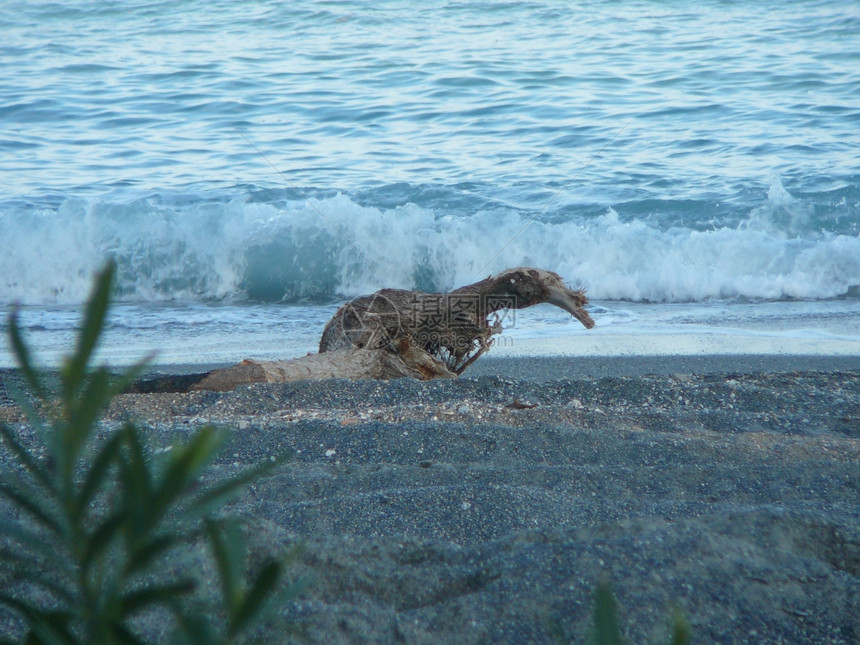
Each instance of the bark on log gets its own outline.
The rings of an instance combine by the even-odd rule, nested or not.
[[[424,380],[436,378],[452,378],[457,377],[442,362],[421,349],[405,343],[396,351],[385,349],[348,349],[309,355],[291,360],[275,361],[246,361],[226,368],[213,370],[205,374],[156,377],[136,383],[126,391],[132,393],[206,391],[230,391],[241,385],[256,383],[273,383],[304,380],[318,380],[336,378],[344,378],[352,380],[369,379],[387,380],[404,377],[411,377]]]

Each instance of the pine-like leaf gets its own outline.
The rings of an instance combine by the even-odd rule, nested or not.
[[[106,370],[98,370],[92,374],[86,386],[80,394],[70,405],[69,416],[63,436],[62,453],[54,456],[61,462],[61,471],[64,482],[71,482],[78,459],[94,433],[97,420],[109,401],[110,381],[110,373]]]
[[[243,583],[244,579],[245,558],[246,554],[244,540],[240,529],[235,521],[228,521],[220,524],[213,520],[206,520],[206,528],[211,548],[218,572],[222,595],[228,611],[231,615],[238,609],[243,601],[244,593]]]
[[[45,567],[53,569],[54,573],[59,574],[69,567],[68,556],[59,550],[55,540],[48,539],[44,532],[33,530],[21,523],[6,521],[1,521],[0,526],[0,535],[6,538],[19,547],[0,547],[0,560],[5,560],[14,567],[18,565],[29,566],[27,555],[40,559]]]
[[[171,583],[163,584],[155,584],[134,590],[125,594],[122,599],[121,610],[123,616],[128,616],[136,612],[149,607],[161,605],[167,606],[179,597],[186,595],[195,589],[196,584],[193,579],[188,578]]]
[[[83,482],[79,488],[76,500],[76,505],[73,509],[72,514],[73,521],[77,522],[81,521],[88,510],[91,503],[99,491],[107,487],[111,482],[110,471],[118,456],[123,438],[121,433],[117,432],[113,435],[102,445],[91,459],[91,465],[86,470]]]
[[[197,495],[190,506],[196,513],[207,514],[215,508],[220,507],[236,495],[246,486],[259,479],[291,458],[293,453],[286,452],[273,460],[262,462],[216,485],[206,489]]]
[[[94,287],[86,303],[82,327],[78,336],[78,342],[74,353],[66,362],[63,368],[63,392],[65,402],[73,400],[80,387],[84,383],[86,370],[104,327],[116,270],[114,262],[109,262],[97,276]]]
[[[675,607],[673,611],[673,630],[670,645],[686,645],[689,643],[691,636],[691,631],[690,626],[679,608]]]
[[[27,489],[18,482],[13,481],[9,473],[2,473],[0,477],[0,495],[5,496],[22,510],[26,512],[42,526],[57,535],[64,535],[64,527],[57,517],[55,511],[51,506],[50,501],[45,499],[36,491]]]
[[[0,424],[0,435],[6,445],[11,451],[18,461],[26,470],[31,477],[39,484],[43,486],[52,493],[55,492],[54,485],[49,473],[39,461],[20,443],[18,439],[6,424]]]
[[[78,645],[78,641],[70,629],[71,615],[67,612],[45,610],[39,606],[0,591],[0,603],[5,604],[16,611],[25,619],[31,630],[25,641],[26,644],[32,643],[48,645]]]
[[[600,583],[597,587],[594,594],[593,619],[593,633],[591,641],[592,645],[621,645],[621,631],[618,618],[615,598],[608,583]]]
[[[140,429],[130,422],[103,442],[95,441],[98,420],[114,397],[141,376],[148,359],[115,376],[105,367],[91,369],[90,364],[105,326],[116,267],[110,262],[99,275],[85,309],[75,350],[60,369],[60,401],[51,398],[34,366],[14,311],[10,319],[10,339],[31,397],[22,397],[21,408],[42,440],[47,456],[41,461],[9,427],[0,426],[0,437],[22,470],[0,472],[0,492],[15,508],[36,522],[0,522],[0,567],[25,584],[23,588],[59,603],[61,611],[46,608],[30,598],[0,591],[0,602],[10,607],[30,626],[25,645],[70,645],[85,642],[136,644],[143,641],[132,631],[131,614],[159,605],[167,607],[177,619],[188,643],[233,642],[259,615],[274,589],[286,564],[282,561],[268,561],[250,583],[246,583],[246,550],[242,532],[237,522],[227,522],[222,529],[214,521],[206,524],[227,607],[228,635],[218,633],[220,623],[205,614],[186,614],[184,599],[195,590],[195,579],[171,571],[186,571],[195,549],[183,547],[200,538],[200,521],[244,486],[280,464],[286,457],[263,464],[201,492],[194,492],[204,472],[228,438],[228,432],[206,426],[157,464]],[[158,566],[166,553],[171,551],[171,570]],[[120,503],[109,504],[116,492]]]
[[[42,400],[46,399],[46,391],[34,366],[28,347],[24,342],[18,322],[18,310],[16,306],[8,317],[8,331],[11,346],[19,367],[32,393]]]
[[[171,450],[170,455],[157,488],[154,492],[150,504],[150,522],[159,521],[170,505],[174,503],[188,491],[188,487],[199,478],[206,465],[211,462],[226,439],[226,433],[211,426],[204,426],[186,443]]]
[[[62,601],[70,604],[76,601],[76,597],[66,574],[71,574],[67,562],[47,561],[32,553],[28,554],[3,548],[0,552],[0,567],[18,578],[46,591]],[[55,566],[51,567],[52,562]]]
[[[136,550],[130,553],[125,569],[126,575],[130,576],[139,572],[143,571],[148,567],[159,557],[167,551],[186,540],[184,537],[177,533],[167,533],[150,539],[144,543],[138,544]]]
[[[142,444],[136,428],[129,424],[122,430],[123,442],[123,449],[120,453],[119,464],[119,471],[121,482],[122,501],[128,520],[126,528],[128,538],[131,544],[142,538],[150,530],[149,519],[152,512],[151,507],[153,482]]]
[[[84,571],[88,571],[95,561],[99,560],[109,547],[111,543],[120,538],[123,530],[126,517],[122,511],[115,511],[102,521],[88,537],[79,557],[81,567]]]
[[[175,609],[175,614],[178,620],[178,628],[177,633],[173,635],[172,642],[176,645],[213,645],[221,641],[216,634],[210,621],[206,620],[200,614],[193,614]]]
[[[228,635],[233,637],[245,630],[258,616],[265,609],[266,601],[271,595],[282,574],[283,566],[279,561],[270,560],[262,568],[245,594],[241,605],[232,615]]]

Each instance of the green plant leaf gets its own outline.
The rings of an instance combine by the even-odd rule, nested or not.
[[[19,367],[30,389],[39,399],[44,400],[47,398],[46,391],[35,368],[28,348],[22,337],[20,328],[18,324],[18,308],[14,307],[8,318],[8,329],[10,344],[17,361]]]
[[[126,575],[131,575],[141,571],[153,563],[153,561],[165,552],[188,539],[188,538],[177,533],[167,533],[150,539],[144,543],[138,544],[136,550],[129,554],[125,569]]]
[[[120,538],[122,534],[126,517],[122,510],[116,510],[106,518],[87,536],[85,544],[77,546],[81,547],[78,557],[82,570],[86,572],[90,570],[94,562],[98,560],[105,552],[113,541]]]
[[[62,370],[64,400],[68,402],[72,401],[83,383],[87,367],[103,330],[116,271],[116,264],[109,261],[96,277],[94,286],[85,306],[82,326],[78,336],[77,346],[72,356],[68,358]]]
[[[114,642],[118,645],[145,645],[145,642],[132,633],[126,626],[120,623],[121,624],[113,624],[112,629]]]
[[[83,482],[78,492],[72,514],[73,521],[77,522],[81,521],[99,490],[106,488],[110,483],[110,467],[116,463],[123,439],[121,432],[116,432],[105,442],[89,460],[91,462],[85,473]]]
[[[31,631],[24,643],[34,643],[56,645],[79,645],[77,640],[69,627],[72,617],[69,612],[45,610],[38,606],[0,591],[0,603],[5,604],[19,613],[26,621]]]
[[[244,598],[244,590],[243,586],[246,561],[245,543],[238,524],[233,520],[220,523],[207,518],[205,524],[211,548],[218,572],[222,595],[226,608],[231,615],[239,608]]]
[[[0,560],[6,560],[12,565],[19,565],[30,566],[26,559],[27,553],[36,558],[42,558],[45,565],[53,569],[54,573],[58,574],[69,568],[68,557],[58,547],[54,540],[48,540],[43,532],[34,531],[19,523],[4,521],[0,523],[0,535],[5,536],[18,545],[14,550],[8,550],[4,547],[0,547]]]
[[[193,579],[187,578],[175,582],[163,584],[155,584],[134,590],[123,595],[121,602],[121,616],[128,616],[145,608],[158,605],[169,605],[178,598],[194,591],[196,583]]]
[[[265,607],[267,601],[280,578],[283,570],[282,563],[270,559],[262,568],[245,594],[242,603],[231,616],[228,636],[234,637],[246,629]]]
[[[669,641],[670,645],[685,645],[690,642],[691,634],[691,629],[689,624],[678,607],[674,607],[673,610],[673,628],[671,640]]]
[[[149,510],[151,515],[150,522],[154,523],[162,517],[170,505],[186,492],[191,484],[197,481],[206,465],[211,462],[227,438],[226,433],[211,426],[204,426],[187,442],[172,449],[156,490],[154,490]]]
[[[59,612],[53,611],[49,612],[41,611],[34,622],[33,627],[34,632],[40,640],[38,642],[53,645],[78,645],[79,641],[70,628],[71,616],[68,612]]]
[[[0,552],[0,566],[18,579],[28,582],[34,586],[54,595],[58,599],[69,604],[75,603],[76,597],[68,578],[68,564],[64,562],[58,567],[52,569],[49,564],[32,554],[24,554],[3,548]]]
[[[40,460],[19,435],[6,426],[0,427],[0,437],[22,469],[0,471],[0,493],[26,518],[0,525],[0,570],[16,577],[33,597],[0,591],[0,602],[12,608],[30,627],[25,642],[34,645],[68,645],[85,641],[109,645],[141,643],[128,617],[154,606],[166,606],[178,620],[177,636],[199,644],[228,643],[215,625],[229,628],[231,642],[256,619],[272,595],[285,566],[283,561],[267,561],[250,582],[245,581],[246,552],[242,530],[237,522],[227,522],[222,530],[215,522],[206,523],[227,607],[226,623],[213,613],[188,614],[186,601],[197,585],[191,574],[202,522],[216,505],[285,459],[262,464],[199,493],[199,480],[229,437],[228,432],[205,426],[161,460],[154,459],[142,430],[130,422],[103,441],[96,440],[99,419],[115,397],[144,373],[148,358],[116,376],[106,367],[90,366],[105,324],[117,267],[109,262],[97,277],[84,312],[76,346],[60,368],[60,400],[53,399],[36,369],[18,323],[17,311],[10,316],[10,340],[30,395],[21,397],[21,407],[43,443],[47,458]],[[171,564],[161,566],[168,550]]]
[[[292,452],[286,452],[272,460],[258,464],[216,485],[204,490],[196,496],[191,505],[192,509],[201,514],[208,514],[213,509],[219,507],[240,492],[242,488],[253,482],[258,480],[266,474],[279,466],[292,457]]]
[[[149,354],[142,359],[114,377],[112,381],[111,394],[113,396],[124,393],[133,383],[140,379],[155,356],[154,352]]]
[[[80,455],[94,433],[97,420],[109,401],[110,383],[110,373],[103,368],[94,372],[78,398],[68,404],[68,419],[62,437],[63,446],[60,454],[55,456],[61,461],[60,472],[66,485],[70,484]]]
[[[221,641],[216,634],[211,623],[198,614],[192,614],[182,611],[178,608],[174,608],[174,613],[178,619],[177,633],[174,634],[172,642],[176,645],[213,645]]]
[[[9,427],[5,424],[0,424],[0,435],[3,441],[8,447],[19,462],[36,482],[42,485],[52,493],[55,492],[54,485],[49,473],[18,440]]]
[[[149,517],[151,513],[152,488],[153,484],[143,447],[137,430],[133,425],[129,424],[122,429],[123,448],[118,457],[119,471],[121,484],[122,504],[127,517],[126,532],[129,544],[133,544],[137,541],[144,539],[149,530]]]
[[[47,500],[36,491],[28,490],[19,483],[12,481],[9,473],[2,473],[0,477],[0,495],[5,496],[22,510],[26,512],[34,519],[45,528],[58,535],[64,535],[64,527],[57,517],[54,509],[50,508],[50,500]]]
[[[593,631],[590,641],[591,645],[620,645],[622,641],[615,599],[609,583],[599,583],[595,591],[592,619],[593,623]]]
[[[87,415],[84,419],[90,418],[95,420],[110,402],[112,395],[112,387],[113,375],[107,367],[103,366],[92,370],[85,376],[84,381],[81,385],[79,396],[74,400],[78,405],[74,410],[79,413],[83,412]]]

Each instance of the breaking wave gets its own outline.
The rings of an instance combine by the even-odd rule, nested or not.
[[[486,207],[470,212],[445,213],[409,202],[396,206],[369,205],[344,194],[332,194],[308,201],[277,193],[261,199],[261,191],[238,194],[157,194],[126,200],[67,198],[50,207],[10,203],[0,206],[0,239],[4,240],[0,263],[0,303],[75,304],[85,300],[92,274],[107,257],[115,259],[119,267],[119,298],[125,301],[212,301],[323,302],[370,292],[382,287],[446,290],[511,266],[528,265],[556,270],[573,284],[586,286],[593,299],[671,302],[717,299],[825,299],[857,294],[860,283],[860,238],[854,230],[830,231],[813,224],[814,213],[774,180],[766,199],[736,220],[693,226],[648,215],[630,215],[622,205],[543,219],[509,208]],[[689,222],[707,221],[699,213],[690,215]]]

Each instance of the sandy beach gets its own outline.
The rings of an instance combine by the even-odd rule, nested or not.
[[[610,581],[616,593],[626,638],[632,643],[655,642],[667,635],[673,608],[678,608],[691,625],[694,643],[858,643],[860,633],[860,357],[742,356],[482,359],[460,380],[368,382],[329,381],[245,386],[229,393],[141,394],[119,396],[108,413],[107,426],[131,415],[147,428],[155,446],[165,446],[209,421],[234,429],[234,438],[212,473],[216,477],[289,450],[294,457],[232,506],[249,524],[255,550],[305,546],[292,572],[311,581],[306,594],[279,610],[279,618],[298,626],[295,643],[554,643],[553,626],[572,642],[581,642],[587,631],[592,591],[600,580]],[[0,372],[0,419],[15,424],[21,419],[9,396],[18,375],[10,370]]]

